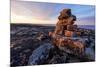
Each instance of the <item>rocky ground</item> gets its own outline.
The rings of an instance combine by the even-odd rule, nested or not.
[[[11,34],[10,32],[11,38],[10,50],[11,52],[11,66],[19,66],[34,65],[51,64],[67,63],[78,62],[84,62],[95,61],[95,32],[94,30],[82,29],[81,28],[78,30],[83,31],[81,38],[82,37],[86,37],[89,39],[86,42],[87,44],[85,53],[87,54],[81,58],[71,54],[67,53],[64,52],[60,50],[53,46],[49,36],[48,37],[48,32],[51,31],[53,31],[54,27],[52,26],[45,26],[37,25],[21,24],[11,24]]]

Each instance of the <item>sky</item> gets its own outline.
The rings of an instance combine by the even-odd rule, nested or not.
[[[39,2],[29,1],[25,1],[11,0],[11,23],[27,23],[31,24],[29,23],[34,24],[56,24],[58,20],[57,18],[60,14],[60,11],[66,8],[70,8],[72,12],[72,14],[76,16],[77,17],[77,21],[76,19],[75,24],[82,25],[95,25],[95,6],[91,5],[85,5],[73,4],[69,4],[53,3],[47,3]]]

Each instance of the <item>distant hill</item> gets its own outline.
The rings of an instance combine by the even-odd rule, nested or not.
[[[13,26],[17,25],[22,26],[26,26],[24,27],[29,26],[55,26],[55,24],[34,24],[22,23],[10,23],[11,27],[13,24]]]
[[[54,24],[34,24],[22,23],[10,23],[11,26],[22,26],[27,27],[31,26],[29,27],[33,26],[31,27],[36,26],[49,26],[47,27],[51,26],[49,27],[53,26],[57,26]],[[95,30],[95,25],[78,25],[79,28],[82,28]]]

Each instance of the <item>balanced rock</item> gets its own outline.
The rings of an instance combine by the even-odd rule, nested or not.
[[[60,12],[60,16],[58,18],[58,23],[57,21],[56,27],[54,31],[55,32],[49,32],[49,36],[52,38],[52,42],[54,46],[58,47],[59,49],[71,54],[78,55],[83,55],[85,50],[84,47],[85,49],[85,44],[84,46],[85,42],[82,41],[84,40],[80,41],[80,38],[76,38],[81,35],[81,31],[78,31],[78,29],[77,25],[74,24],[76,20],[76,16],[71,13],[71,9],[64,9]]]
[[[64,9],[60,12],[60,16],[58,18],[59,20],[68,18],[71,14],[71,9]]]
[[[58,17],[58,21],[56,25],[55,32],[55,34],[59,34],[63,35],[64,34],[64,30],[67,30],[67,25],[73,25],[74,24],[76,20],[76,16],[72,15],[71,10],[72,9],[64,9],[60,12],[60,16]]]

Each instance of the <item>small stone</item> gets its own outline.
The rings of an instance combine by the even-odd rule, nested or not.
[[[65,30],[65,36],[69,37],[73,37],[74,33],[75,32],[71,31]]]

